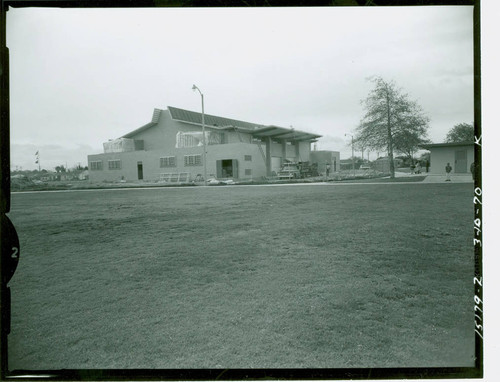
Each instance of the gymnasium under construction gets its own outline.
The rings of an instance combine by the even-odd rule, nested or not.
[[[88,156],[89,178],[91,182],[148,181],[185,182],[194,181],[203,177],[203,147],[202,114],[169,106],[166,110],[155,109],[151,122],[114,140],[104,143],[104,153]],[[207,178],[242,180],[258,179],[276,175],[285,163],[311,163],[315,156],[321,157],[319,168],[329,166],[330,171],[335,172],[339,164],[339,152],[311,152],[311,144],[321,136],[314,134],[289,128],[269,126],[205,114],[206,160]]]

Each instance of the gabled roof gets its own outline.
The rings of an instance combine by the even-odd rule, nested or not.
[[[241,121],[233,119],[215,116],[214,115],[204,114],[205,124],[206,127],[215,128],[219,128],[232,127],[241,128],[249,130],[254,130],[258,128],[264,127],[264,125],[255,124],[255,123]],[[195,112],[168,106],[172,119],[184,122],[200,125],[202,124],[202,114],[198,112]]]
[[[126,134],[119,138],[130,138],[135,135],[147,129],[156,125],[157,125],[157,123],[151,122],[133,131]]]
[[[250,134],[254,137],[260,139],[269,137],[273,139],[284,139],[298,141],[305,141],[314,140],[322,136],[289,128],[285,128],[276,126],[269,126],[222,117],[205,114],[205,127],[213,129],[224,130],[233,129],[243,131]],[[182,122],[201,126],[202,122],[202,113],[195,112],[174,107],[168,105],[168,111],[170,112],[172,119]],[[154,109],[152,121],[137,129],[122,136],[121,138],[130,138],[139,133],[151,127],[156,126],[163,110],[158,109]]]
[[[147,129],[156,125],[157,125],[159,118],[161,114],[162,110],[160,109],[155,108],[153,113],[152,120],[152,121],[126,134],[119,138],[130,138],[135,135]]]

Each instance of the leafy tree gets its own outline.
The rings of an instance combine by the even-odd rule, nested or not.
[[[473,124],[461,123],[454,126],[447,134],[445,140],[446,143],[463,142],[474,142],[474,129]]]
[[[426,152],[421,154],[419,160],[423,162],[430,161],[430,153],[428,152]]]
[[[399,136],[395,135],[394,142],[395,150],[409,158],[412,163],[415,154],[419,149],[420,145],[431,142],[425,137],[427,134],[427,129],[422,127],[423,126],[416,125],[413,132],[408,130]]]
[[[379,77],[372,79],[375,87],[363,102],[365,113],[356,131],[357,133],[356,140],[359,146],[377,151],[387,151],[390,163],[391,178],[395,178],[394,152],[399,152],[411,157],[421,144],[427,142],[426,138],[429,120],[419,105],[414,101],[410,100],[408,95],[404,93],[392,82],[388,82]]]

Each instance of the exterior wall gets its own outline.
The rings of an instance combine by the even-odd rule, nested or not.
[[[139,151],[119,153],[88,155],[89,167],[89,178],[91,182],[102,182],[107,181],[116,182],[122,180],[131,181],[138,180],[138,175],[137,162],[142,162],[144,180],[154,180],[154,170],[160,168],[159,157],[164,156],[162,151],[158,150],[153,150],[149,151]],[[108,160],[121,160],[121,168],[112,170],[108,169]],[[102,161],[102,170],[91,170],[91,161]],[[158,173],[156,179],[160,178]]]
[[[160,124],[163,118],[161,118],[158,124],[147,129],[133,136],[133,139],[140,140],[144,141],[144,151],[157,150],[163,147],[168,147],[173,143],[175,147],[175,134],[172,142],[170,137],[166,135],[164,129],[162,129]]]
[[[251,143],[252,139],[251,135],[246,133],[233,131],[224,131],[226,144],[227,143]]]
[[[455,150],[467,150],[467,165],[465,174],[470,173],[470,166],[473,161],[474,163],[474,149],[473,144],[469,144],[471,145],[455,146],[432,147],[429,149],[431,152],[430,161],[430,165],[429,174],[445,174],[445,168],[448,162],[453,167],[452,174],[456,173],[455,154]]]
[[[176,143],[176,136],[178,132],[198,132],[202,130],[201,126],[198,126],[178,121],[172,119],[168,110],[162,110],[157,124],[129,137],[138,140],[144,140],[144,151],[157,150],[174,150]],[[231,142],[240,142],[235,132],[230,132],[224,131],[225,139]],[[205,131],[214,131],[209,126],[205,126]]]
[[[143,180],[148,182],[160,180],[161,174],[190,172],[191,179],[204,172],[203,163],[195,166],[184,166],[184,155],[203,155],[203,147],[175,148],[177,132],[201,131],[201,127],[177,121],[172,119],[168,110],[162,110],[157,124],[131,135],[127,135],[128,138],[144,141],[144,150],[126,152],[97,154],[88,156],[89,178],[91,182],[100,182],[135,181],[139,180],[138,175],[138,162],[142,162]],[[261,143],[262,152],[257,143],[252,143],[252,138],[250,134],[240,132],[223,130],[225,144],[207,145],[207,177],[217,177],[217,161],[226,159],[237,160],[237,175],[239,179],[257,179],[266,175],[266,163],[261,153],[266,151],[266,143]],[[310,142],[298,142],[299,159],[297,156],[297,150],[295,145],[286,145],[286,158],[293,158],[297,161],[309,161]],[[283,161],[283,144],[272,142],[271,147],[271,157],[281,157],[281,164]],[[176,165],[172,167],[160,167],[160,157],[176,157]],[[108,160],[121,160],[121,169],[108,169]],[[102,161],[102,170],[91,170],[91,161]],[[206,126],[206,130],[211,131],[210,127]]]
[[[156,181],[160,179],[161,174],[187,172],[191,174],[191,179],[195,178],[197,174],[203,174],[204,168],[203,164],[195,166],[184,166],[184,155],[202,155],[203,151],[202,146],[192,148],[183,148],[171,150],[154,150],[90,155],[88,156],[89,166],[91,161],[102,161],[103,170],[89,170],[90,182],[102,182],[106,181],[117,182],[121,180],[132,181],[138,181],[137,161],[142,163],[144,181]],[[238,179],[255,179],[266,175],[265,162],[257,145],[245,143],[233,143],[207,146],[207,177],[216,177],[216,161],[226,159],[236,159],[238,164]],[[176,167],[160,167],[160,157],[176,156]],[[121,160],[121,169],[108,170],[108,160]],[[251,160],[245,160],[245,156],[251,156]],[[245,170],[250,170],[251,174],[245,174]]]
[[[287,159],[293,162],[299,162],[299,158],[297,156],[296,144],[287,144],[286,147],[286,159]]]
[[[272,141],[271,144],[271,156],[276,157],[282,157],[282,146],[281,142],[279,143]],[[265,147],[267,143],[266,143],[262,145]]]
[[[234,144],[215,145],[207,147],[207,177],[216,176],[216,160],[232,159],[236,159],[238,164],[238,179],[253,179],[260,178],[266,175],[266,169],[265,162],[259,149],[256,144],[242,143],[232,143]],[[251,174],[245,175],[245,170],[251,170]],[[251,160],[245,160],[245,156],[251,156]],[[201,169],[203,171],[202,166]]]
[[[340,171],[340,153],[335,151],[328,151],[323,150],[319,151],[312,151],[310,154],[310,163],[318,163],[318,173],[325,173],[326,169],[326,163],[330,164],[330,173]]]
[[[284,159],[288,159],[292,161],[298,162],[302,162],[309,161],[310,153],[310,142],[306,141],[302,141],[298,142],[298,154],[297,151],[296,145],[286,145],[286,158],[283,158],[283,147],[281,142],[277,143],[273,141],[271,144],[271,157],[278,157],[282,158],[281,162],[283,165]],[[262,142],[262,146],[265,152],[266,143]]]
[[[298,141],[299,147],[299,156],[298,161],[303,162],[305,162],[310,161],[310,157],[311,151],[310,146],[311,148],[311,143],[308,141],[300,141],[299,143]]]

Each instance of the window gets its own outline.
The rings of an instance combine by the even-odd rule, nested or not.
[[[201,155],[197,154],[199,155],[185,155],[184,158],[184,166],[201,166]]]
[[[252,161],[252,156],[250,155],[245,155],[244,158],[245,161]]]
[[[245,169],[245,175],[252,175],[252,170],[250,169]]]
[[[103,170],[103,168],[102,161],[91,161],[90,164],[90,169],[91,171],[96,170]]]
[[[121,160],[108,160],[108,166],[109,170],[114,170],[121,169]]]
[[[176,157],[174,156],[170,156],[168,157],[161,157],[160,160],[160,167],[176,167]]]
[[[176,148],[198,147],[203,145],[203,132],[199,131],[195,131],[187,132],[178,131],[176,135]],[[212,131],[205,131],[206,145],[211,145],[220,144],[224,143],[224,135],[222,132]]]

